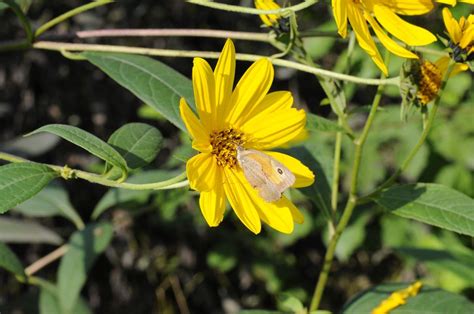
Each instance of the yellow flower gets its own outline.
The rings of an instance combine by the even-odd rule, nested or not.
[[[412,297],[417,295],[422,286],[422,284],[419,280],[405,289],[395,291],[386,299],[381,302],[379,306],[372,311],[371,314],[388,314],[392,310],[406,303],[408,298]]]
[[[464,59],[463,54],[469,59],[469,55],[474,52],[474,15],[470,14],[468,18],[462,17],[457,21],[452,15],[449,9],[445,8],[442,10],[444,23],[448,34],[450,38],[450,45],[453,50],[453,56],[452,56],[455,61],[460,61]]]
[[[386,31],[403,42],[410,46],[417,46],[426,45],[436,41],[436,37],[427,30],[409,23],[400,18],[397,14],[406,15],[420,15],[429,12],[433,7],[432,0],[332,0],[332,6],[335,19],[339,33],[342,37],[346,37],[347,33],[347,21],[348,19],[354,31],[359,44],[369,55],[382,72],[387,75],[388,71],[377,48],[369,30],[367,22],[369,23],[375,34],[383,45],[392,53],[401,57],[408,58],[418,58],[415,54],[401,46],[388,36]]]
[[[295,223],[302,223],[305,219],[295,205],[284,196],[276,202],[266,202],[246,179],[237,159],[237,148],[253,149],[261,151],[274,158],[289,169],[297,178],[292,187],[302,187],[311,185],[314,181],[314,174],[297,159],[281,153],[268,151],[292,140],[304,130],[306,119],[305,112],[292,107],[293,101],[291,93],[286,91],[268,92],[273,81],[274,69],[269,59],[263,58],[255,62],[245,73],[233,90],[235,70],[235,49],[231,40],[227,40],[216,66],[214,73],[206,61],[200,58],[194,58],[193,75],[193,87],[198,117],[190,108],[182,98],[180,104],[181,116],[193,140],[193,148],[201,152],[187,162],[186,169],[191,188],[200,192],[199,204],[203,215],[209,226],[213,227],[219,225],[223,218],[227,199],[238,217],[246,227],[257,235],[261,229],[261,220],[280,232],[291,233]]]
[[[279,5],[272,0],[255,0],[254,3],[256,8],[262,10],[276,10],[281,8]],[[259,15],[263,23],[268,26],[271,27],[278,24],[278,20],[280,19],[281,15],[277,14],[261,14],[263,15]]]
[[[437,0],[438,3],[442,3],[452,5],[450,6],[454,6],[458,3],[456,2],[462,2],[470,4],[474,4],[474,0],[457,0],[459,1],[455,0]]]

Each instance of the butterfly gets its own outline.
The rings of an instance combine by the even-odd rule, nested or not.
[[[237,161],[242,170],[247,181],[258,191],[260,196],[267,202],[273,202],[278,201],[281,197],[283,192],[295,183],[295,176],[288,168],[274,158],[260,151],[252,149],[246,149],[238,145],[237,150]]]

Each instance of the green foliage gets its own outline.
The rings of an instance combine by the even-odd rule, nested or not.
[[[310,131],[332,132],[345,132],[344,128],[340,126],[336,123],[328,119],[312,114],[308,114],[307,117],[307,129]]]
[[[418,295],[408,298],[407,303],[389,312],[394,314],[401,313],[412,313],[414,312],[422,314],[447,313],[472,313],[474,310],[474,304],[470,302],[465,298],[459,295],[428,286],[423,286]],[[343,314],[369,313],[379,305],[384,300],[388,298],[391,293],[397,290],[406,288],[409,285],[405,283],[398,283],[394,284],[387,284],[376,286],[354,297],[344,308],[342,312]]]
[[[59,294],[58,288],[54,284],[41,280],[39,283],[40,287],[39,304],[39,310],[40,314],[90,314],[91,312],[87,305],[82,298],[79,298],[70,310],[66,312],[60,305]]]
[[[35,222],[16,219],[12,218],[0,217],[0,241],[12,243],[39,243],[54,244],[56,245],[62,243],[62,238],[57,233],[50,229]]]
[[[28,134],[30,135],[42,132],[46,132],[54,134],[84,149],[121,170],[124,177],[127,173],[127,164],[125,160],[115,149],[105,142],[93,135],[83,130],[73,126],[57,124],[50,124],[42,127]]]
[[[396,186],[388,189],[374,199],[377,203],[388,210],[392,213],[403,217],[413,219],[442,228],[463,234],[474,236],[474,200],[461,193],[441,185],[420,183],[407,185]]]
[[[104,251],[110,243],[113,233],[113,226],[107,223],[101,223],[99,224],[93,224],[88,226],[83,230],[75,232],[71,237],[68,243],[68,249],[61,261],[58,271],[58,291],[57,295],[62,312],[71,313],[78,299],[80,291],[87,280],[87,273],[93,264],[98,255]]]
[[[187,131],[181,119],[179,109],[179,101],[181,97],[184,97],[188,103],[193,106],[194,101],[191,81],[180,73],[160,62],[144,56],[112,53],[86,52],[82,55],[110,76],[115,81],[130,91],[148,105],[154,108],[173,124],[182,130]]]
[[[16,255],[9,249],[9,247],[2,243],[0,243],[0,268],[2,268],[12,273],[21,277],[24,277],[25,275],[22,263],[20,261]]]
[[[163,138],[159,130],[149,125],[142,123],[128,123],[117,130],[110,136],[108,143],[119,152],[126,161],[127,165],[130,169],[137,169],[145,166],[155,159],[162,145]]]
[[[13,163],[0,167],[0,214],[4,213],[15,206],[37,194],[46,185],[58,175],[48,167],[43,165],[32,163]]]

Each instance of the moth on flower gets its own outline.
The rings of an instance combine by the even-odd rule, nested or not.
[[[210,227],[218,226],[223,219],[227,200],[243,224],[257,235],[261,230],[261,220],[280,232],[291,233],[295,223],[303,223],[304,217],[291,201],[282,194],[289,187],[304,187],[313,184],[315,174],[297,159],[282,153],[269,151],[299,137],[305,131],[306,115],[304,111],[294,108],[292,94],[287,91],[268,92],[273,81],[274,69],[269,59],[263,58],[253,63],[233,89],[236,61],[235,50],[232,40],[227,40],[214,71],[204,59],[195,58],[192,77],[197,116],[182,97],[180,104],[180,113],[192,139],[193,148],[201,152],[187,161],[186,169],[191,188],[200,192],[199,206],[206,221]]]

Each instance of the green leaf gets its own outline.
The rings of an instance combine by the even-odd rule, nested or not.
[[[74,126],[58,124],[51,124],[42,127],[28,134],[26,136],[42,132],[46,132],[54,134],[80,147],[116,167],[122,170],[123,175],[125,176],[127,172],[127,164],[123,157],[113,148],[108,144],[90,133]]]
[[[57,176],[56,172],[46,166],[33,163],[12,163],[0,167],[0,214],[4,213],[10,209],[33,196],[43,189],[47,184]]]
[[[0,243],[0,268],[2,268],[16,275],[23,277],[25,276],[24,270],[23,266],[15,254],[9,248],[9,247],[2,243]]]
[[[279,308],[284,311],[288,311],[294,313],[304,313],[305,309],[304,306],[300,300],[293,296],[287,293],[283,293],[283,294],[278,295],[277,300],[278,304],[278,308]]]
[[[399,216],[416,220],[432,225],[459,233],[474,236],[474,200],[467,196],[457,191],[441,185],[433,184],[412,184],[397,186],[387,189],[374,199],[377,203],[391,212]]]
[[[210,251],[207,256],[207,264],[212,268],[216,269],[221,272],[224,273],[229,271],[235,267],[239,258],[235,249],[228,245],[217,245],[217,247]]]
[[[452,253],[445,250],[439,250],[419,248],[404,247],[394,248],[403,255],[416,259],[417,262],[423,262],[440,272],[448,271],[469,282],[474,284],[474,255],[472,254]]]
[[[23,12],[27,12],[32,2],[32,0],[14,0],[15,3],[20,7]],[[0,11],[5,9],[9,7],[6,3],[4,3],[0,2]]]
[[[414,313],[421,314],[426,314],[465,313],[474,313],[474,304],[462,296],[439,289],[427,286],[423,286],[418,295],[408,298],[406,303],[391,311],[390,314]],[[352,299],[345,306],[342,313],[349,314],[370,313],[375,308],[384,300],[388,298],[390,294],[397,290],[406,288],[410,285],[406,283],[397,283],[395,284],[385,284],[377,286],[363,292]]]
[[[344,129],[339,125],[337,123],[325,118],[309,113],[307,115],[307,124],[306,126],[309,131],[335,132],[341,132],[346,133]]]
[[[156,157],[162,145],[163,138],[159,130],[152,126],[142,123],[130,123],[123,126],[114,132],[109,139],[108,143],[119,152],[126,161],[129,168],[134,169],[140,168],[152,162]]]
[[[58,245],[62,243],[63,241],[61,237],[53,231],[41,225],[34,222],[20,220],[12,218],[0,217],[0,241],[11,243],[44,243]]]
[[[58,290],[56,286],[44,280],[39,280],[40,289],[39,304],[39,308],[40,314],[66,314],[62,310],[59,303],[58,294]],[[74,314],[90,314],[91,311],[85,301],[80,297],[69,313]]]
[[[240,314],[287,314],[290,312],[275,311],[259,309],[255,310],[243,310],[238,313]]]
[[[71,221],[77,226],[82,226],[83,224],[82,220],[71,204],[66,190],[59,185],[49,185],[32,198],[16,206],[15,210],[25,215],[33,217],[46,217],[58,215],[65,217]]]
[[[120,189],[109,189],[107,193],[104,195],[96,206],[91,216],[93,220],[96,219],[105,211],[109,208],[117,204],[121,204],[134,201],[138,202],[143,201],[149,197],[152,193],[156,193],[157,191],[148,190],[140,191]],[[178,175],[182,171],[155,170],[153,171],[148,171],[137,174],[129,178],[126,182],[129,183],[142,184],[163,181],[169,179]]]
[[[113,229],[112,225],[105,223],[88,225],[84,230],[78,231],[72,235],[68,244],[68,250],[61,260],[58,272],[58,295],[61,308],[64,312],[71,312],[78,299],[81,290],[87,279],[87,273],[92,266],[96,258],[105,250],[112,238],[113,233]]]
[[[189,79],[173,69],[158,61],[148,57],[136,55],[114,53],[84,52],[82,55],[95,65],[101,69],[120,85],[126,88],[145,103],[153,107],[169,121],[182,130],[187,132],[179,113],[179,100],[183,96],[191,106],[194,106],[192,83]]]

